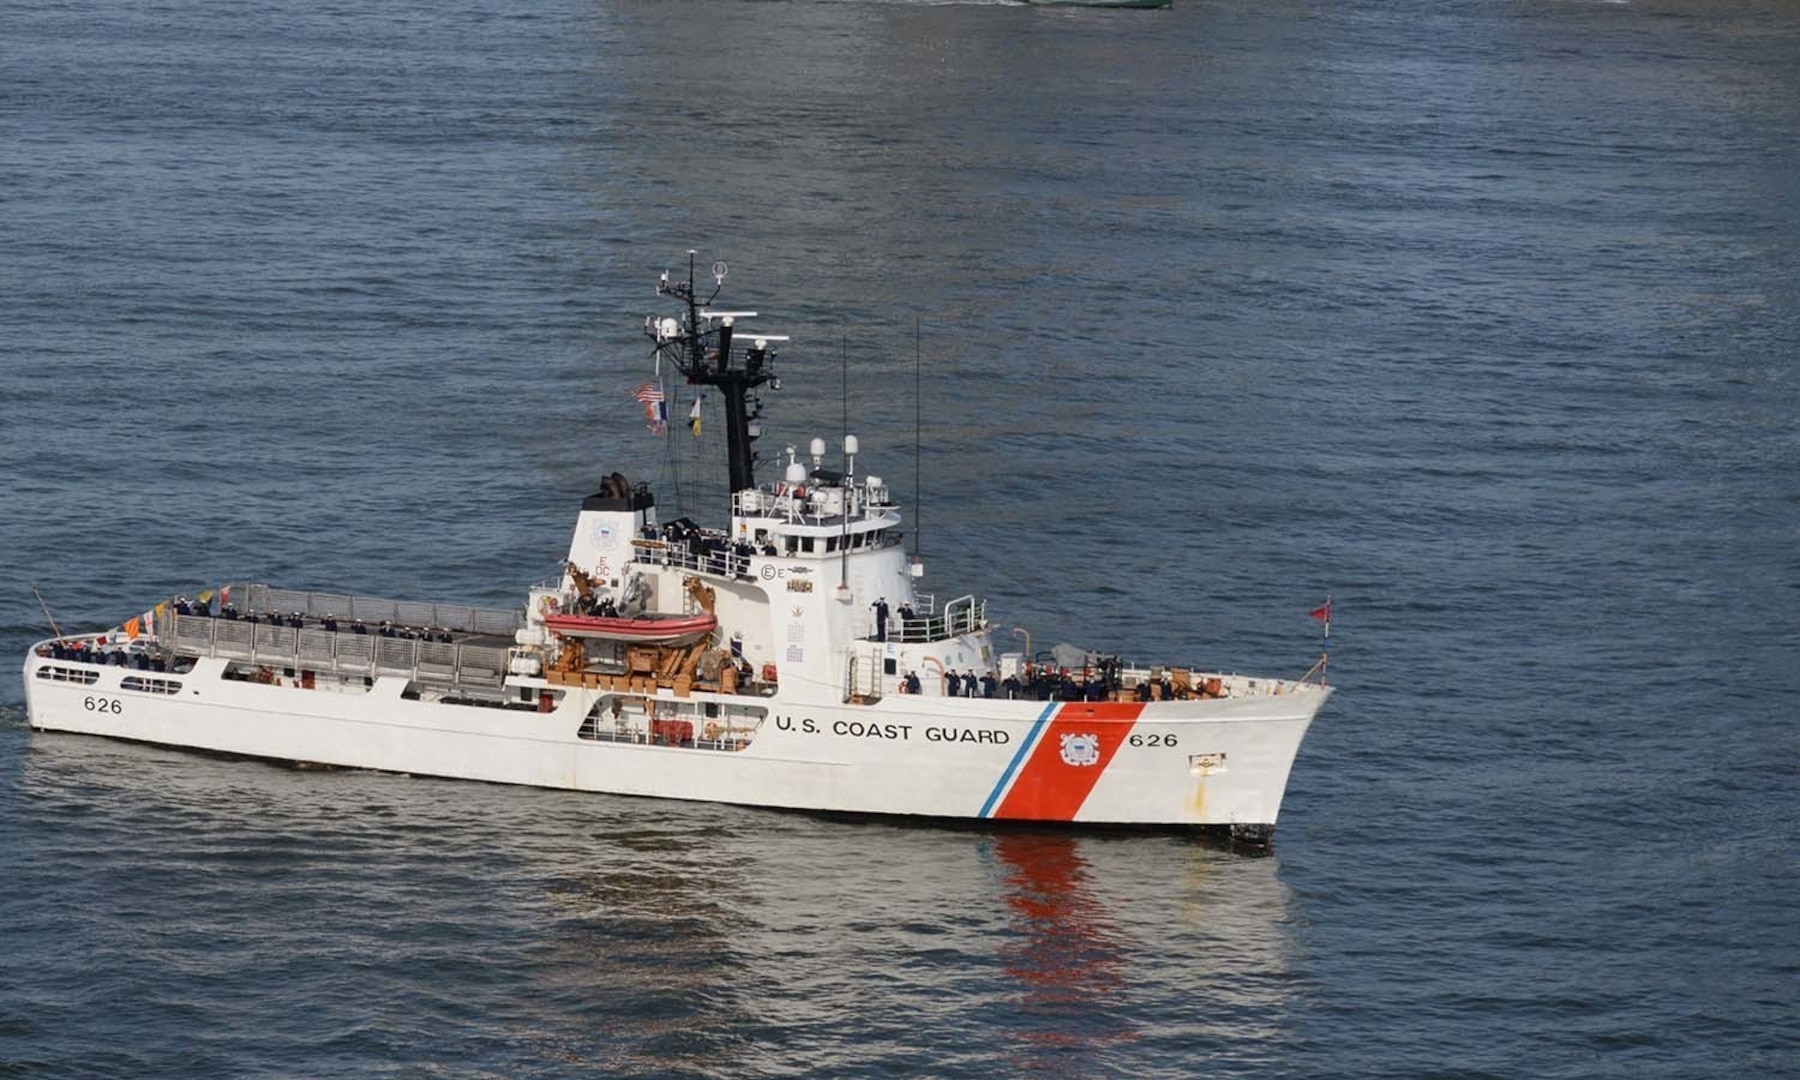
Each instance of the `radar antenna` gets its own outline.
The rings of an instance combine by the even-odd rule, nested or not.
[[[781,387],[770,366],[775,354],[768,343],[787,340],[786,336],[756,335],[748,347],[733,344],[735,321],[756,316],[756,311],[713,311],[708,307],[718,295],[729,268],[723,260],[714,261],[711,268],[715,287],[705,300],[699,299],[695,285],[697,252],[690,250],[687,279],[671,281],[666,270],[657,286],[658,295],[670,296],[686,305],[685,320],[649,317],[645,330],[655,344],[656,356],[669,360],[692,385],[718,387],[723,398],[731,494],[755,487],[753,440],[759,432],[753,432],[749,407],[750,391],[767,383],[775,390]]]

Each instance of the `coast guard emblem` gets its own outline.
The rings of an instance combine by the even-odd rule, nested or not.
[[[1094,734],[1062,734],[1060,740],[1060,754],[1062,761],[1071,766],[1090,766],[1098,763],[1100,759],[1098,736]]]

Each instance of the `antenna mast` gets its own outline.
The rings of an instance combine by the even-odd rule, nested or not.
[[[913,556],[916,563],[921,558],[922,540],[922,507],[923,499],[921,443],[922,415],[922,352],[920,322],[919,317],[915,315],[915,467]]]
[[[715,386],[721,391],[725,416],[731,494],[755,487],[754,458],[748,401],[750,391],[767,383],[779,390],[779,381],[768,367],[774,355],[768,342],[788,340],[785,336],[757,335],[748,348],[733,346],[734,321],[757,315],[748,311],[708,311],[704,306],[716,298],[729,269],[722,259],[711,266],[716,288],[704,302],[697,296],[695,280],[696,251],[690,250],[688,280],[671,282],[666,271],[656,287],[658,295],[669,295],[686,304],[686,320],[648,318],[646,329],[659,355],[668,359],[695,386]]]
[[[842,431],[845,466],[845,477],[842,483],[841,505],[840,558],[840,582],[847,587],[848,579],[848,527],[851,507],[853,470],[852,445],[849,434],[848,417],[848,341],[846,333],[842,338],[841,367],[842,395]]]

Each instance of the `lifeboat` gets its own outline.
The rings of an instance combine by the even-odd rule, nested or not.
[[[632,617],[567,614],[547,614],[543,621],[551,631],[567,636],[646,644],[684,644],[697,641],[713,632],[718,624],[717,618],[708,612],[694,615],[662,614],[648,614]]]

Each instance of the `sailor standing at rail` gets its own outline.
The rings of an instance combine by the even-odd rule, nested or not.
[[[875,615],[875,640],[884,643],[887,639],[889,613],[890,609],[885,597],[881,597],[872,605]]]

